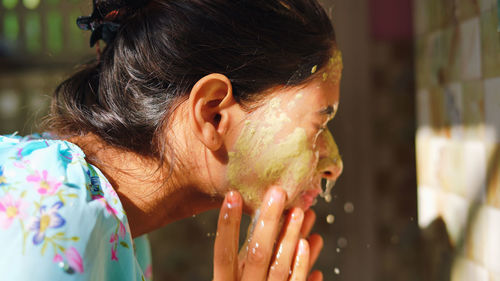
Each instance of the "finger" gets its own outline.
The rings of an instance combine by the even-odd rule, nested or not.
[[[310,258],[309,271],[311,270],[317,260],[318,257],[322,249],[324,244],[323,240],[321,236],[317,234],[313,234],[308,237],[308,240],[310,248]]]
[[[316,215],[314,211],[310,209],[306,211],[304,215],[304,221],[302,225],[301,232],[301,237],[304,238],[308,236],[311,231],[312,228],[316,219]]]
[[[236,280],[238,271],[238,261],[237,257],[238,251],[239,231],[242,212],[242,200],[240,194],[234,191],[230,191],[226,196],[220,211],[214,248],[214,281]]]
[[[305,281],[308,273],[309,261],[309,247],[308,242],[304,239],[300,239],[298,245],[291,276],[290,281]]]
[[[249,280],[250,281],[264,280],[267,275],[270,260],[278,230],[279,221],[283,211],[286,198],[285,192],[280,187],[273,187],[266,193],[265,198],[261,207],[261,213],[255,226],[253,234],[249,243],[242,278],[243,281]]]
[[[321,271],[314,271],[314,273],[313,271],[307,280],[308,281],[322,281],[323,279],[323,275]]]
[[[275,256],[271,265],[268,276],[268,281],[287,280],[290,274],[290,270],[297,243],[299,239],[300,231],[304,216],[303,210],[299,208],[295,208],[290,211],[287,220],[283,228],[283,232],[279,240]]]

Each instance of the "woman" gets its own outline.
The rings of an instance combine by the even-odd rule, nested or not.
[[[56,89],[47,125],[52,135],[22,137],[8,136],[0,138],[0,214],[2,250],[0,274],[2,280],[142,280],[151,278],[149,246],[145,234],[174,221],[214,208],[221,208],[214,253],[214,280],[305,280],[323,244],[319,235],[312,235],[306,240],[315,216],[307,210],[321,190],[321,177],[334,181],[340,174],[342,165],[336,145],[325,126],[337,110],[342,62],[329,19],[315,0],[187,0],[95,1],[92,15],[78,19],[79,27],[92,30],[91,46],[102,39],[107,44],[95,61],[85,66]],[[256,216],[256,223],[238,258],[239,227],[242,210]],[[321,272],[312,272],[309,280],[322,280]],[[284,224],[279,224],[284,210],[288,210]]]

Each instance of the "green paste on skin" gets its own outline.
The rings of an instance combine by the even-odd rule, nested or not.
[[[333,165],[339,167],[341,171],[342,169],[343,163],[342,163],[337,144],[335,142],[332,135],[331,134],[328,130],[324,130],[321,134],[321,135],[326,143],[326,147],[328,148],[329,153],[328,157],[322,158],[318,163],[317,169],[318,171],[322,171],[326,170],[326,168],[331,166]]]
[[[269,104],[271,108],[267,109],[263,118],[264,122],[258,126],[250,121],[246,122],[236,143],[234,151],[229,152],[228,177],[230,184],[242,194],[244,201],[256,210],[252,217],[247,233],[247,237],[240,253],[240,257],[246,257],[249,242],[260,213],[259,206],[266,187],[279,182],[289,195],[298,183],[310,179],[306,184],[313,184],[315,173],[324,171],[333,164],[341,170],[343,166],[338,148],[330,132],[326,129],[319,130],[314,140],[312,150],[304,128],[297,128],[281,142],[274,144],[274,137],[282,129],[284,122],[291,122],[288,118],[279,108],[281,102],[280,98],[273,98]],[[340,82],[342,67],[342,59],[340,51],[336,51],[329,62],[328,70],[331,74],[331,80],[334,84]],[[315,147],[318,140],[323,143],[328,152],[328,156],[320,159]],[[327,187],[321,196],[326,198],[334,184],[334,181],[329,181]],[[288,103],[288,109],[296,105],[295,100],[302,98],[302,94],[298,93],[293,100]],[[328,120],[333,118],[337,110],[338,104],[334,104],[334,113]],[[318,70],[315,65],[310,72],[314,74]],[[323,73],[323,81],[328,79],[328,73]],[[255,169],[252,171],[252,161],[256,162]],[[283,218],[280,218],[280,226],[283,222]]]
[[[282,129],[285,124],[291,121],[286,114],[280,109],[281,99],[273,98],[269,104],[269,108],[265,109],[262,122],[245,122],[233,152],[229,152],[228,175],[229,183],[241,193],[245,202],[254,208],[258,207],[266,187],[279,183],[289,195],[293,192],[293,188],[313,173],[315,169],[311,169],[314,156],[304,128],[297,128],[291,133],[279,141],[275,140],[276,136]]]
[[[274,184],[279,184],[287,193],[289,197],[297,195],[304,189],[314,187],[315,175],[324,171],[332,164],[342,169],[342,163],[337,146],[330,132],[326,129],[320,130],[311,145],[304,128],[298,127],[286,136],[278,140],[276,136],[281,132],[285,124],[291,121],[285,112],[280,108],[281,104],[281,98],[273,98],[263,110],[260,121],[246,121],[232,151],[228,153],[229,157],[227,176],[230,185],[241,193],[245,203],[255,210],[260,206],[262,199],[267,188]],[[315,148],[317,142],[321,142],[328,152],[328,156],[318,159],[318,153]],[[300,99],[302,94],[296,94],[295,100]],[[295,106],[289,103],[286,107]]]

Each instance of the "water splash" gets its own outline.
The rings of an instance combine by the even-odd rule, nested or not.
[[[328,224],[333,224],[335,219],[334,215],[330,214],[326,217],[326,220]]]
[[[254,213],[251,218],[247,231],[246,238],[240,250],[239,255],[240,258],[246,257],[247,253],[249,249],[249,245],[251,240],[252,235],[254,231],[261,212],[259,207]]]
[[[349,214],[354,212],[354,204],[351,202],[346,202],[344,205],[344,211]]]
[[[331,194],[326,194],[324,198],[325,202],[330,203],[332,201],[332,197]]]
[[[256,250],[254,249],[249,249],[250,241],[251,243],[251,238],[254,232],[256,227],[258,227],[258,223],[261,212],[260,208],[259,207],[254,213],[251,218],[247,231],[246,237],[242,246],[240,249],[239,253],[239,257],[242,258],[246,257],[247,254],[249,250],[252,251]],[[281,229],[284,223],[284,216],[282,216],[279,221],[278,224],[278,229]],[[260,227],[264,227],[264,225],[260,223]],[[258,243],[257,245],[253,245],[258,247]]]
[[[342,249],[342,248],[346,248],[348,243],[347,239],[344,237],[340,237],[337,241],[337,246]]]
[[[331,191],[333,188],[336,182],[337,181],[327,180],[326,181],[325,187],[321,194],[319,195],[326,201],[324,202],[330,203],[332,199]]]

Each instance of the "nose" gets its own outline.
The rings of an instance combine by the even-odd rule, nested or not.
[[[319,171],[322,173],[322,177],[328,180],[335,181],[336,181],[339,176],[341,175],[343,168],[343,164],[342,160],[338,157],[337,161],[329,161],[330,163],[323,168],[323,169]]]
[[[320,159],[318,165],[318,170],[321,174],[323,176],[321,177],[331,181],[336,181],[339,176],[341,175],[343,168],[343,163],[340,157],[341,156],[336,155],[338,156],[334,158],[327,157]]]
[[[342,172],[343,168],[343,163],[339,153],[338,147],[329,131],[325,130],[326,131],[322,132],[318,140],[319,148],[319,152],[320,158],[318,164],[318,172],[320,172],[323,178],[332,181],[336,181]]]

